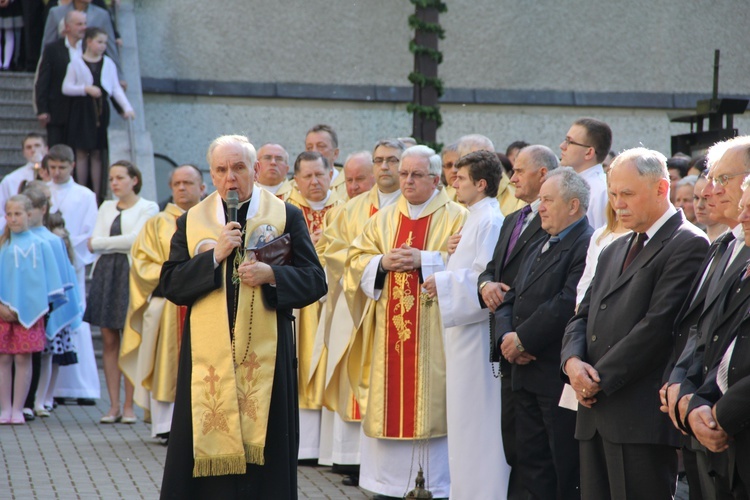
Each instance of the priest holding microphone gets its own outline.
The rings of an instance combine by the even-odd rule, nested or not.
[[[245,136],[221,136],[209,146],[207,157],[215,192],[178,219],[169,259],[163,266],[160,283],[168,300],[188,307],[181,348],[174,414],[161,493],[162,498],[297,498],[296,470],[298,441],[298,416],[294,342],[291,310],[313,303],[326,293],[325,278],[300,211],[253,184],[256,151]],[[252,250],[265,243],[275,247],[276,238],[288,235],[290,243],[286,249],[287,265],[268,264],[251,256]]]

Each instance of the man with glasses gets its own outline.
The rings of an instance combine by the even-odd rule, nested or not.
[[[419,462],[426,465],[428,487],[435,497],[448,497],[450,487],[447,448],[445,357],[438,303],[421,290],[423,281],[436,272],[444,270],[448,239],[463,226],[467,212],[438,188],[442,166],[440,156],[427,146],[414,146],[404,151],[399,168],[399,177],[402,196],[395,204],[377,212],[354,241],[348,255],[345,276],[346,293],[359,288],[368,299],[348,351],[347,368],[364,417],[361,450],[360,486],[379,495],[401,497],[412,488]]]
[[[344,485],[357,486],[359,481],[361,412],[351,387],[346,367],[343,363],[355,324],[359,322],[367,297],[356,287],[351,290],[344,290],[342,280],[344,275],[347,253],[352,242],[359,235],[370,218],[380,210],[394,203],[400,195],[398,176],[398,165],[405,145],[396,139],[386,139],[377,142],[372,153],[368,153],[371,174],[376,184],[369,191],[353,197],[345,204],[334,208],[327,216],[323,234],[317,245],[318,249],[324,248],[322,260],[325,266],[329,286],[329,290],[317,336],[325,335],[328,354],[322,416],[320,464],[333,464],[334,471],[346,475],[343,481]],[[350,160],[346,164],[344,171],[348,171]]]
[[[606,205],[608,201],[607,186],[607,178],[601,163],[606,159],[612,144],[612,131],[607,124],[597,119],[584,117],[575,121],[568,131],[564,140],[559,146],[561,151],[560,166],[570,166],[588,183],[591,189],[590,201],[587,215],[590,225],[595,229],[606,225]]]
[[[743,227],[739,222],[742,181],[750,171],[750,137],[745,136],[718,143],[708,150],[709,171],[702,195],[706,197],[710,218],[731,228],[715,241],[694,281],[688,298],[675,322],[674,336],[676,346],[674,355],[677,360],[661,393],[662,411],[667,412],[676,428],[684,432],[688,430],[685,422],[688,405],[695,391],[704,383],[706,375],[716,357],[716,352],[726,336],[730,334],[733,315],[738,313],[737,305],[730,309],[727,300],[720,299],[745,266],[750,256],[750,248],[745,243]],[[688,439],[684,444],[686,469],[690,486],[701,490],[707,499],[728,491],[729,478],[720,471],[714,471],[719,475],[711,474],[711,465],[705,448],[696,441]],[[747,308],[739,308],[740,316]]]
[[[287,175],[289,170],[288,157],[288,153],[281,145],[270,143],[265,143],[258,151],[258,159],[256,163],[256,184],[265,189],[284,201],[288,199],[293,189],[293,184],[288,180]]]

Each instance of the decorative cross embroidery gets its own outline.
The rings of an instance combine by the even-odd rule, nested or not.
[[[248,382],[252,381],[254,377],[254,373],[255,369],[260,368],[261,364],[257,362],[257,354],[253,351],[249,356],[249,358],[241,365],[246,368],[247,372],[245,378]]]
[[[210,374],[203,378],[206,383],[210,384],[209,393],[212,397],[216,394],[215,383],[219,381],[220,377],[215,374],[215,368],[211,365],[208,370],[209,373]]]

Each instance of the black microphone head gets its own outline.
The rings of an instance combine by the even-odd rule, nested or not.
[[[226,195],[226,199],[227,207],[230,208],[238,208],[239,204],[239,197],[237,191],[233,190],[229,190]]]
[[[229,190],[226,195],[226,200],[228,216],[228,221],[238,221],[238,217],[239,197],[237,191],[233,190]]]

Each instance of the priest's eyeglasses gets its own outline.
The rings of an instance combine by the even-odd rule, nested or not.
[[[730,179],[743,175],[750,173],[750,170],[734,174],[725,174],[715,177],[707,177],[707,180],[715,187],[718,185],[725,187],[728,183]]]
[[[398,164],[400,160],[397,157],[393,156],[392,156],[384,158],[385,157],[375,157],[373,158],[373,162],[374,164],[379,166],[383,164],[384,162],[388,164],[390,166],[394,166]]]

